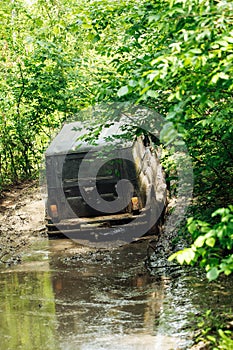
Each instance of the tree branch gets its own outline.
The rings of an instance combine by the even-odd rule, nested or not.
[[[24,80],[22,68],[20,63],[18,63],[21,79],[22,84],[22,88],[18,98],[17,105],[17,112],[19,118],[20,116],[20,108],[21,100],[25,90],[25,82]]]

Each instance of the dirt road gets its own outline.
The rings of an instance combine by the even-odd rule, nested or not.
[[[168,223],[168,236],[162,236],[156,246],[156,251],[152,249],[154,259],[150,259],[150,264],[145,264],[149,242],[143,240],[112,251],[104,251],[78,245],[71,240],[48,240],[45,229],[44,216],[44,202],[38,185],[34,182],[27,182],[2,193],[0,201],[0,253],[1,279],[0,302],[2,328],[3,332],[0,336],[5,350],[21,349],[77,349],[77,344],[82,349],[153,349],[185,349],[192,344],[193,320],[204,307],[212,308],[217,304],[222,313],[232,307],[232,284],[230,280],[209,286],[204,277],[198,272],[178,266],[169,266],[166,257],[169,253],[175,225],[171,219]],[[206,343],[199,343],[197,346],[187,348],[195,350],[206,349]],[[26,338],[25,347],[21,347]],[[150,268],[151,274],[147,273]]]

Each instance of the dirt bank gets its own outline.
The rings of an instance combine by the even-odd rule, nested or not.
[[[0,208],[0,264],[11,265],[20,262],[22,250],[31,243],[32,239],[41,235],[45,235],[44,214],[44,203],[37,182],[25,182],[25,183],[15,186],[1,193]]]

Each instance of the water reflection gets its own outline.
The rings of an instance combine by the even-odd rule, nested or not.
[[[35,272],[31,273],[19,272],[1,273],[0,310],[0,329],[1,349],[7,350],[22,349],[42,349],[41,345],[43,344],[43,349],[56,350],[55,331],[55,312],[54,295],[51,286],[51,277],[49,272]]]
[[[156,325],[159,321],[160,314],[164,296],[164,283],[160,280],[151,279],[140,262],[143,262],[145,251],[141,246],[132,246],[111,252],[87,252],[85,256],[75,255],[75,260],[71,258],[59,259],[60,254],[51,261],[51,268],[53,272],[53,285],[56,301],[56,314],[59,321],[58,331],[61,339],[61,349],[118,349],[145,348],[145,342],[154,349],[156,337]]]
[[[1,349],[8,350],[31,350],[52,349],[69,350],[109,350],[113,349],[130,350],[155,350],[188,349],[191,343],[190,336],[190,330],[191,318],[203,311],[203,307],[211,307],[211,303],[219,303],[222,299],[221,307],[232,305],[232,288],[225,286],[228,294],[222,295],[222,287],[216,283],[206,289],[206,281],[196,274],[183,274],[151,277],[147,274],[143,264],[145,257],[145,246],[132,244],[112,252],[104,251],[95,251],[78,247],[68,240],[48,241],[44,240],[38,242],[25,256],[25,260],[23,264],[14,268],[0,271],[1,290],[0,295],[0,329]]]

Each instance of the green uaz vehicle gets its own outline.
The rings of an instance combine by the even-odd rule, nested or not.
[[[158,223],[166,203],[166,186],[164,176],[158,155],[149,136],[145,135],[138,136],[129,141],[120,123],[115,123],[107,128],[103,128],[97,139],[93,142],[86,142],[84,136],[87,132],[80,122],[65,124],[46,151],[46,172],[48,197],[47,202],[47,225],[49,237],[61,233],[76,240],[97,242],[114,241],[129,242],[143,235],[147,232],[158,229]]]

